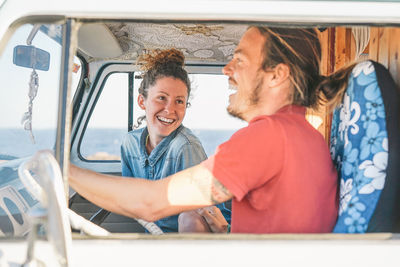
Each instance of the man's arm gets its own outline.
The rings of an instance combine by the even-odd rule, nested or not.
[[[150,221],[158,220],[158,219],[185,211],[191,210],[224,202],[232,198],[232,194],[216,179],[208,169],[201,165],[197,165],[191,168],[187,169],[161,180],[153,181],[142,179],[127,179],[115,176],[110,176],[101,174],[87,170],[81,169],[71,164],[69,175],[69,183],[77,192],[95,204],[100,206],[110,211],[135,218],[141,218]]]

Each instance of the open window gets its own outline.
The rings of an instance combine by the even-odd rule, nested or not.
[[[38,206],[38,201],[20,181],[17,170],[20,163],[39,150],[54,150],[56,140],[61,62],[61,40],[50,36],[58,36],[62,29],[62,25],[53,24],[41,25],[23,24],[15,31],[0,58],[0,78],[2,85],[0,92],[0,111],[1,115],[0,130],[0,236],[9,235],[22,236],[28,232],[30,225],[27,213],[33,208]]]
[[[80,153],[85,160],[92,161],[107,161],[111,160],[120,161],[120,147],[123,136],[127,132],[128,118],[129,84],[129,73],[110,73],[103,82],[103,88],[91,115],[80,145]]]

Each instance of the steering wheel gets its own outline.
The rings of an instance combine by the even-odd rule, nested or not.
[[[30,193],[41,203],[42,209],[39,209],[43,215],[43,209],[47,211],[46,214],[46,229],[48,238],[54,247],[59,259],[63,262],[69,262],[69,257],[72,240],[65,196],[63,188],[62,177],[60,169],[57,162],[51,153],[46,151],[37,153],[30,159],[24,162],[19,166],[18,171],[20,179]]]
[[[53,233],[57,235],[56,239],[60,239],[60,235],[71,241],[71,235],[70,226],[75,229],[92,236],[106,236],[110,234],[108,231],[72,211],[67,205],[61,171],[59,167],[58,163],[50,151],[39,151],[31,159],[21,164],[18,170],[19,175],[21,180],[25,186],[42,205],[43,207],[48,209],[49,227],[56,227]],[[154,223],[145,221],[140,219],[135,219],[152,234],[158,235],[163,234],[162,230]],[[32,176],[32,172],[36,175]]]
[[[20,179],[27,189],[40,203],[43,208],[47,210],[47,214],[49,238],[54,240],[52,242],[57,243],[55,247],[65,247],[61,250],[67,251],[71,238],[70,226],[85,233],[90,235],[99,236],[109,235],[109,232],[85,219],[68,208],[65,196],[64,188],[61,171],[57,162],[51,152],[47,151],[39,151],[32,158],[24,162],[19,166],[18,171]]]

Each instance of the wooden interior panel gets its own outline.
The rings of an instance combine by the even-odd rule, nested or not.
[[[355,61],[355,42],[351,28],[339,27],[334,28],[330,28],[319,34],[322,49],[321,68],[322,75],[328,75],[337,70]],[[388,68],[398,86],[400,83],[400,28],[370,27],[370,41],[363,53],[367,55],[369,59],[379,62]],[[318,129],[329,143],[331,116],[329,110],[325,107],[320,107],[318,111],[308,109],[307,114],[310,118],[317,117],[324,118]]]
[[[345,39],[349,40],[349,44],[350,48],[348,49],[349,51],[349,61],[350,61],[356,57],[356,46],[355,39],[353,38],[351,29],[348,29],[348,37]]]
[[[369,52],[369,59],[376,61],[378,61],[378,57],[379,39],[379,28],[373,27],[371,27],[370,29],[370,33]]]
[[[397,84],[398,86],[400,83],[400,62],[399,58],[400,50],[400,29],[398,28],[391,28],[389,33],[391,38],[390,40],[389,49],[389,70],[392,76]]]
[[[321,52],[322,50],[321,59],[320,70],[322,75],[329,75],[333,70],[333,66],[331,63],[334,57],[335,53],[333,44],[335,40],[335,29],[327,29],[319,34],[319,37],[321,45]],[[321,106],[316,110],[308,109],[306,115],[308,120],[324,137],[329,143],[330,131],[330,115],[328,111],[326,106]]]
[[[334,63],[335,67],[335,70],[339,69],[344,66],[345,66],[348,61],[349,61],[349,57],[348,53],[350,53],[350,41],[347,34],[347,29],[343,27],[338,27],[336,28],[335,37],[335,59]]]
[[[388,28],[383,28],[379,29],[379,38],[378,57],[378,61],[382,64],[387,68],[389,68],[389,61],[390,33],[390,29]]]
[[[382,64],[387,67],[398,86],[400,83],[400,73],[399,75],[400,67],[399,57],[400,47],[400,28],[385,28],[371,27],[371,37],[369,47],[369,58],[378,62]]]

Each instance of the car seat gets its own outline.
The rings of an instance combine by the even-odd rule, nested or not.
[[[339,214],[333,233],[396,232],[400,232],[400,147],[399,140],[400,136],[399,115],[399,91],[387,69],[379,63],[371,61],[366,61],[357,64],[353,69],[341,104],[334,110],[331,129],[331,155],[338,172],[340,191]]]

